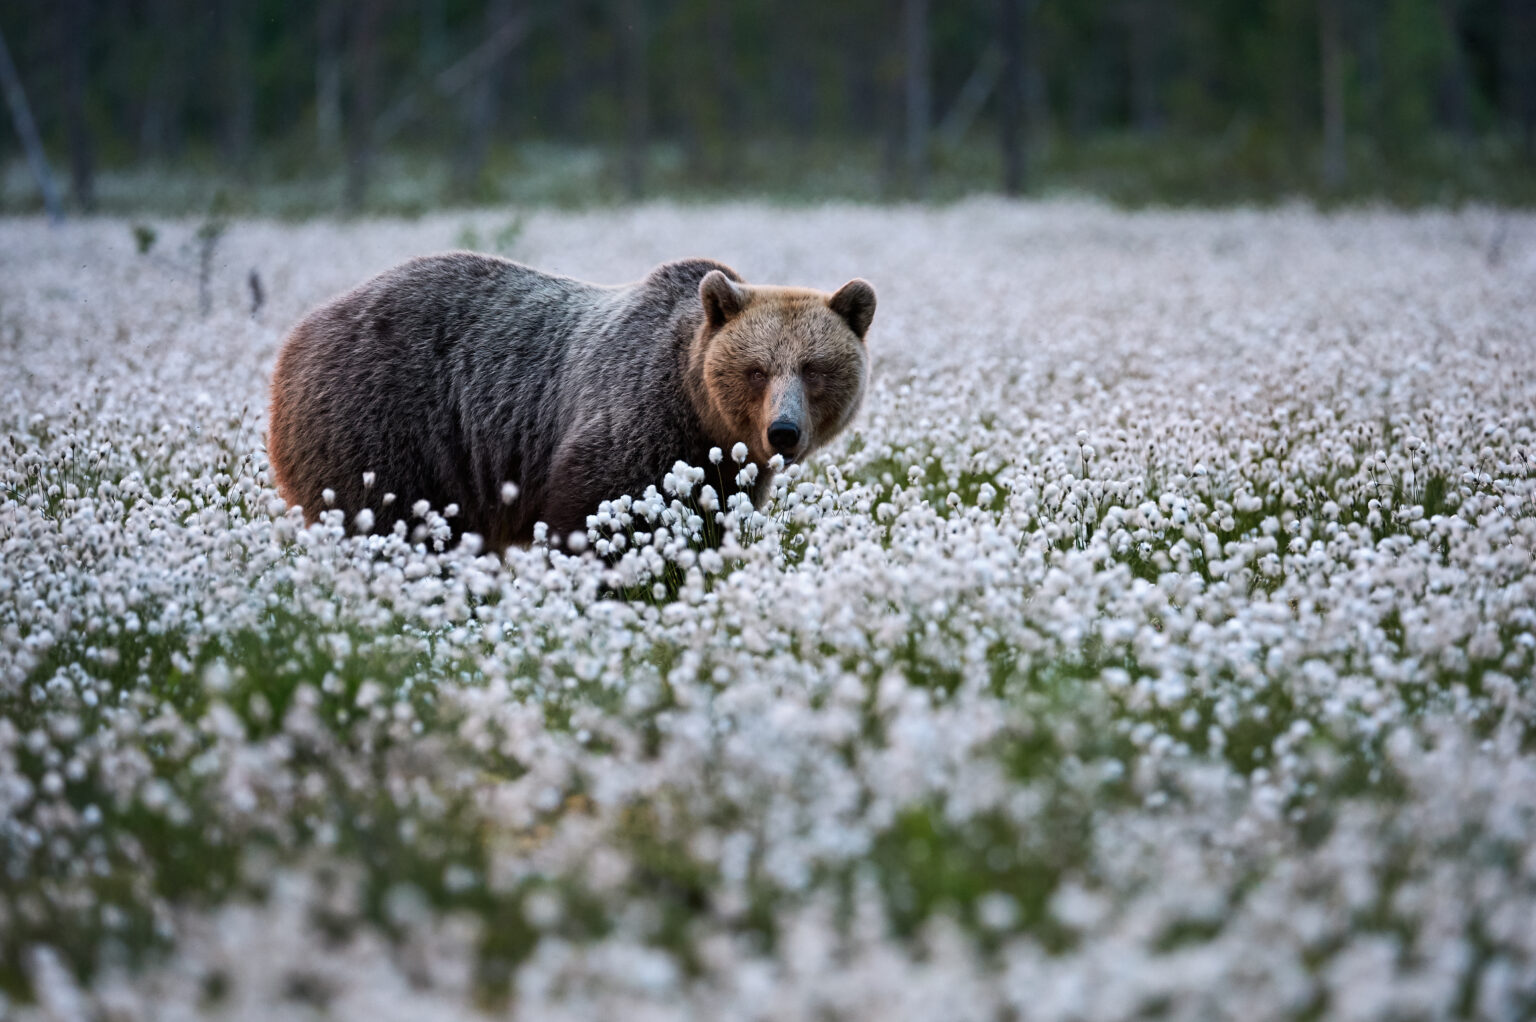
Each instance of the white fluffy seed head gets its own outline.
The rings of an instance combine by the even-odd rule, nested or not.
[[[660,794],[655,822],[704,863],[708,903],[737,902],[754,876],[795,897],[767,905],[789,948],[848,947],[844,973],[784,971],[790,986],[902,970],[1002,1010],[1023,1009],[1044,970],[1069,994],[1102,973],[1105,949],[1159,961],[1161,934],[1219,909],[1222,934],[1180,948],[1176,968],[1120,970],[1106,996],[1118,1003],[1204,1004],[1211,975],[1286,971],[1313,938],[1271,923],[1275,906],[1340,940],[1319,981],[1346,975],[1371,1006],[1390,1005],[1393,956],[1350,908],[1393,835],[1412,834],[1476,861],[1478,900],[1440,876],[1435,856],[1403,856],[1413,949],[1496,1016],[1533,955],[1504,939],[1499,969],[1464,969],[1467,913],[1515,921],[1536,911],[1520,849],[1536,847],[1536,765],[1519,735],[1533,705],[1536,381],[1519,372],[1530,303],[1513,244],[1503,273],[1444,273],[1489,224],[1486,211],[1406,220],[1385,212],[1137,215],[1130,253],[1102,240],[1131,222],[1101,209],[983,205],[945,210],[969,231],[937,231],[930,212],[809,210],[782,229],[765,213],[745,248],[772,263],[817,225],[839,239],[920,235],[928,244],[874,246],[865,254],[898,293],[922,294],[906,330],[889,334],[894,373],[870,381],[866,435],[780,473],[763,511],[737,491],[714,513],[696,466],[673,468],[695,497],[616,496],[594,516],[596,559],[514,547],[494,564],[425,506],[413,549],[408,520],[347,540],[342,509],[259,513],[276,496],[265,468],[230,465],[254,441],[234,425],[264,344],[228,344],[232,320],[178,320],[142,297],[132,256],[113,284],[113,258],[93,263],[91,303],[34,299],[79,286],[76,259],[14,260],[0,279],[0,380],[18,364],[40,383],[0,429],[0,686],[39,709],[36,727],[0,725],[0,758],[25,750],[33,771],[11,811],[43,857],[70,856],[84,867],[43,878],[71,903],[94,903],[92,839],[112,849],[126,820],[80,779],[94,771],[136,799],[134,816],[235,830],[304,827],[346,868],[358,857],[336,841],[336,778],[362,777],[390,797],[403,841],[429,828],[423,850],[447,890],[522,898],[530,924],[556,926],[518,986],[559,1016],[558,990],[619,981],[691,998],[649,936],[653,903],[633,882],[632,805]],[[976,890],[972,912],[941,912],[916,950],[890,935],[870,849],[909,851],[901,818],[914,810],[925,832],[915,849],[1006,868],[1032,828],[1050,834],[1065,810],[1089,839],[1047,909],[1080,940],[1042,960],[1008,894]],[[215,949],[236,990],[269,989],[267,943],[286,940],[340,984],[367,991],[372,965],[354,941],[341,970],[282,909],[286,896],[252,915]],[[155,345],[122,356],[96,321],[99,293],[132,330],[163,329],[212,403],[188,426]],[[464,945],[429,902],[402,885],[387,897],[412,961],[464,961]],[[620,921],[595,948],[563,929],[546,890],[602,900]],[[158,666],[137,661],[147,639],[210,697],[196,713],[148,718],[163,701]],[[5,230],[65,256],[94,239],[106,253],[121,225],[84,222],[63,233],[20,219]],[[510,876],[476,876],[453,846],[487,833],[516,837]],[[1390,769],[1390,798],[1336,795],[1340,753]],[[706,911],[686,921],[725,969],[740,955],[729,923]],[[373,243],[326,280],[338,287],[411,225],[337,227]],[[251,694],[250,656],[262,675],[308,674],[282,712]],[[1299,814],[1339,820],[1317,844],[1287,840],[1277,869],[1258,870]],[[962,916],[999,938],[995,967],[955,940]],[[648,208],[645,236],[684,237],[696,214]],[[848,893],[814,878],[821,872],[855,878],[853,940],[833,923]],[[453,981],[418,992],[427,1014],[458,1015]],[[1004,262],[1049,286],[1050,301],[1020,303]],[[1034,704],[1038,665],[1080,665],[1050,680],[1068,698]],[[371,679],[348,701],[342,662],[378,654]],[[1027,314],[1038,341],[1025,360],[999,321]],[[932,288],[932,246],[975,288]],[[1446,355],[1439,322],[1460,323],[1480,341]],[[1038,255],[1015,239],[1043,222],[1062,243]],[[82,384],[81,352],[123,368]],[[728,989],[711,989],[716,1014],[751,1014]],[[176,954],[204,973],[207,942],[189,941]],[[285,754],[320,738],[330,764]],[[1221,833],[1231,856],[1200,848],[1200,833]],[[1010,751],[1027,751],[1030,780],[1012,776]],[[526,752],[526,775],[506,777],[506,756]],[[1238,989],[1230,1014],[1265,1014]],[[30,901],[40,878],[6,876]],[[1337,360],[1341,319],[1352,335],[1346,362]],[[276,606],[291,608],[305,625],[275,624]],[[935,783],[956,795],[935,817]],[[324,902],[351,896],[322,876]],[[159,769],[185,740],[186,766]],[[102,410],[73,409],[87,386]],[[198,665],[222,646],[228,668]],[[275,743],[261,720],[295,732]]]

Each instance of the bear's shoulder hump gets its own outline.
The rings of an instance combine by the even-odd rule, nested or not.
[[[734,281],[743,283],[743,279],[734,269],[719,261],[706,258],[690,258],[660,264],[649,273],[643,283],[668,290],[696,292],[700,281],[710,272],[718,270]]]

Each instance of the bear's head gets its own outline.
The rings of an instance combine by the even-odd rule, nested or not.
[[[778,453],[788,462],[800,459],[827,443],[848,425],[862,400],[870,368],[865,338],[877,304],[873,287],[862,279],[854,279],[832,294],[807,289],[745,285],[716,270],[705,275],[698,286],[704,317],[693,347],[690,369],[697,382],[696,401],[708,432],[723,448],[745,441],[753,461],[762,464]]]

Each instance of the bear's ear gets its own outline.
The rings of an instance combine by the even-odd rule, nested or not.
[[[713,329],[718,329],[731,319],[740,314],[746,304],[747,294],[720,270],[712,270],[700,280],[699,292],[709,326]]]
[[[865,336],[872,320],[876,305],[876,296],[873,287],[864,279],[856,278],[847,283],[830,297],[828,304],[832,311],[844,319],[855,334],[862,340]]]

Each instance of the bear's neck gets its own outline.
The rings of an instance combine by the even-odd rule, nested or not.
[[[704,357],[707,339],[705,326],[700,322],[693,326],[687,345],[683,346],[680,368],[686,394],[703,428],[705,434],[714,446],[722,446],[729,442],[726,438],[729,428],[728,422],[709,393],[704,374]]]

